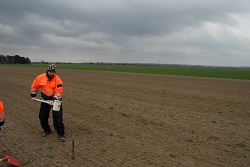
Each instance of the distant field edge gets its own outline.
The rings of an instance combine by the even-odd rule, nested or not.
[[[137,73],[154,74],[171,75],[186,76],[205,77],[218,78],[233,79],[250,80],[250,69],[248,68],[240,68],[206,67],[184,66],[151,66],[129,65],[95,65],[75,64],[57,64],[57,68],[60,69],[86,70],[102,71],[123,72]],[[25,67],[34,68],[47,68],[48,64],[0,64],[0,67],[7,66]]]

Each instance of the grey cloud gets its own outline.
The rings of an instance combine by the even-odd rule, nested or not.
[[[188,1],[184,0],[178,0],[174,1],[166,0],[112,0],[98,1],[94,0],[90,1],[82,0],[47,0],[43,1],[35,0],[31,1],[25,0],[12,0],[10,1],[0,1],[0,41],[1,45],[0,50],[10,54],[11,50],[18,52],[20,47],[20,53],[30,55],[35,60],[34,52],[46,52],[48,55],[50,50],[52,55],[65,54],[64,57],[70,54],[75,55],[83,55],[82,58],[78,56],[74,59],[90,59],[98,61],[108,61],[146,62],[166,62],[178,63],[178,57],[180,62],[193,60],[195,62],[199,62],[203,63],[208,59],[201,55],[198,59],[196,56],[202,53],[211,57],[211,62],[215,59],[216,55],[221,58],[221,55],[230,56],[234,53],[245,55],[250,49],[242,43],[242,40],[249,41],[249,37],[242,38],[237,36],[238,28],[242,26],[240,20],[234,17],[235,14],[245,16],[249,14],[250,4],[247,0],[212,0],[208,1],[192,0]],[[212,33],[213,23],[215,26],[215,38]],[[226,62],[226,64],[237,64],[234,62]],[[242,57],[250,62],[249,58]],[[191,53],[184,53],[189,50]],[[211,27],[207,26],[211,22]],[[228,28],[235,29],[232,31]],[[221,39],[217,39],[221,35]]]

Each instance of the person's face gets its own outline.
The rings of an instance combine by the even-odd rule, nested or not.
[[[52,71],[48,71],[48,75],[52,78],[53,78],[56,72]]]

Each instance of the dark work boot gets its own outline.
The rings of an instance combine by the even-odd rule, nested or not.
[[[45,131],[42,133],[42,137],[45,137],[49,135],[50,133],[51,135],[51,131]]]
[[[60,142],[64,142],[65,141],[65,137],[62,135],[58,135],[58,139]]]

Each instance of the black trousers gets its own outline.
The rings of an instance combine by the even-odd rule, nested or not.
[[[48,119],[49,119],[50,112],[52,108],[53,107],[48,104],[44,103],[41,103],[40,109],[39,116],[41,127],[42,127],[44,131],[46,131],[50,132],[51,130],[50,126],[49,125]],[[63,122],[63,113],[62,104],[60,110],[61,111],[56,111],[52,110],[52,114],[53,120],[54,128],[57,132],[57,134],[61,136],[64,135],[64,130],[65,128]]]

